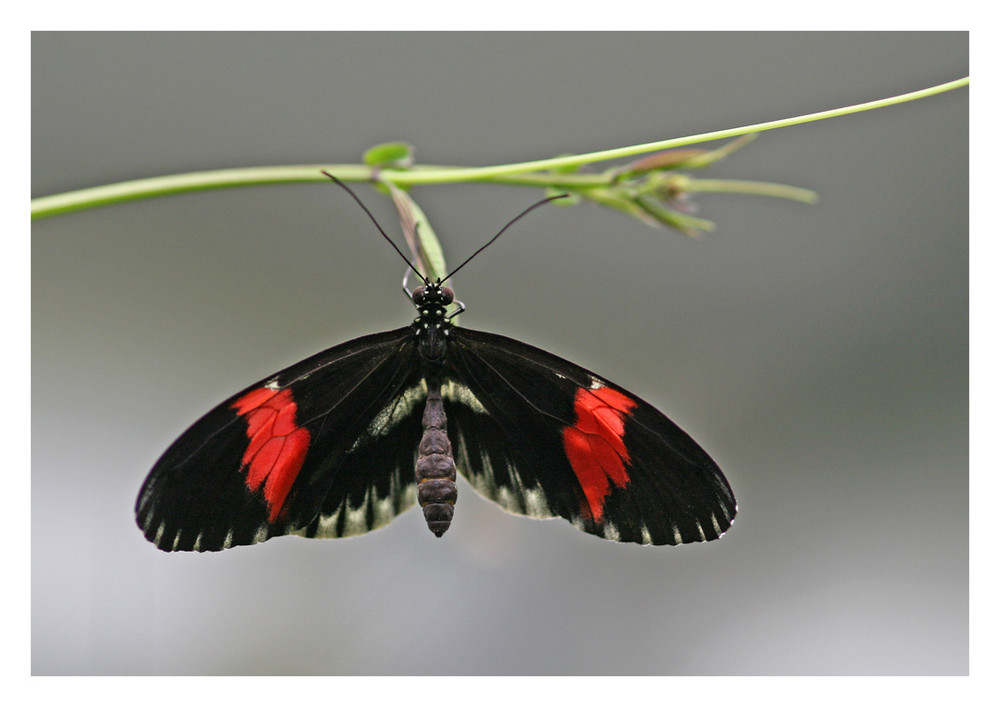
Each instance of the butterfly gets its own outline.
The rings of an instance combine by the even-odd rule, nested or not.
[[[427,279],[409,294],[418,314],[409,326],[361,337],[328,349],[247,387],[208,412],[177,439],[157,461],[142,486],[135,507],[137,522],[147,539],[165,551],[215,551],[289,534],[328,539],[361,534],[383,526],[418,501],[430,531],[440,538],[451,526],[457,499],[456,474],[460,472],[478,492],[510,512],[538,518],[561,517],[586,532],[614,541],[671,546],[720,538],[731,525],[738,509],[731,487],[715,462],[692,438],[649,403],[600,376],[544,350],[501,335],[460,327],[452,321],[465,307],[444,283],[483,249],[485,245],[443,279]],[[364,204],[339,180],[328,174],[371,216]],[[514,222],[552,197],[530,207],[501,230],[487,246]],[[393,243],[413,273],[418,271]]]

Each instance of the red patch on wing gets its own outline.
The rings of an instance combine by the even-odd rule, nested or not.
[[[599,523],[603,515],[603,503],[613,484],[621,489],[629,482],[626,466],[631,459],[623,440],[625,418],[637,403],[624,394],[605,387],[594,388],[578,388],[574,405],[576,416],[576,424],[563,430],[564,447],[568,460],[584,491],[592,518]]]
[[[263,387],[246,393],[231,405],[246,421],[249,444],[243,455],[242,468],[246,470],[246,485],[252,491],[258,491],[263,485],[263,493],[269,509],[269,521],[273,523],[279,515],[285,500],[303,464],[310,441],[310,433],[306,428],[298,426],[296,419],[297,405],[289,388],[279,390]]]

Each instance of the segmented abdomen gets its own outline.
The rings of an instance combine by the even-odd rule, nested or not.
[[[418,448],[418,457],[415,465],[418,501],[423,510],[428,527],[437,537],[441,537],[450,526],[457,497],[456,468],[452,455],[452,447],[447,435],[447,421],[442,400],[439,381],[427,380],[428,391],[423,419],[423,435]]]

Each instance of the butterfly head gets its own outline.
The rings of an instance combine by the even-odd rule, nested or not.
[[[449,287],[442,285],[440,281],[435,281],[416,287],[411,294],[412,300],[419,313],[418,321],[443,323],[449,320],[459,312],[465,307],[458,302],[458,308],[451,314],[447,313],[447,308],[455,302],[454,291]]]
[[[440,307],[444,308],[451,304],[454,300],[454,292],[450,287],[444,286],[439,282],[430,282],[426,284],[416,287],[411,295],[415,306],[419,309]]]

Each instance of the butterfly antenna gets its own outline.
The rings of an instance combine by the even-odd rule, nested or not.
[[[426,282],[426,278],[422,275],[401,250],[386,233],[370,211],[355,193],[344,183],[336,177],[325,170],[321,170],[322,173],[346,191],[357,203],[364,211],[385,239],[408,265],[411,270]]]
[[[481,252],[494,242],[512,225],[533,210],[552,201],[563,198],[567,198],[570,194],[562,194],[555,196],[546,198],[530,206],[509,222],[492,238],[477,250],[458,266],[449,273],[446,277],[442,278],[442,283],[453,276]]]

